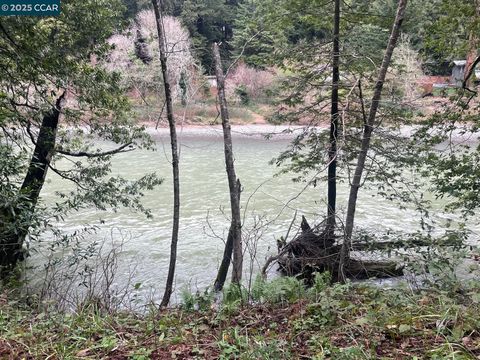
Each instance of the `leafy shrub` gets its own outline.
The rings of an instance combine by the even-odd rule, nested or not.
[[[284,303],[293,303],[306,296],[306,288],[304,282],[294,277],[280,277],[268,282],[256,279],[252,291],[253,300],[261,302],[266,302],[271,304]]]
[[[205,289],[203,293],[201,293],[198,291],[194,293],[188,288],[184,288],[181,292],[181,308],[187,311],[198,311],[196,310],[205,311],[210,309],[213,303],[214,299],[214,293],[209,290],[209,288]]]

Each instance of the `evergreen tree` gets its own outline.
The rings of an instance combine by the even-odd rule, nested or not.
[[[184,0],[181,15],[183,24],[188,28],[193,42],[196,54],[207,73],[213,73],[214,69],[211,51],[211,45],[215,42],[220,43],[224,43],[223,49],[222,58],[227,60],[230,59],[232,48],[229,44],[233,36],[233,24],[238,6],[237,5],[238,1],[212,0]]]
[[[275,29],[271,29],[263,24],[262,14],[259,8],[260,1],[256,0],[252,0],[239,5],[238,11],[234,23],[234,34],[232,42],[234,57],[241,56],[247,65],[258,67],[264,67],[271,63],[273,59],[275,49],[274,45],[276,41],[280,40],[282,36],[281,32],[275,32]]]

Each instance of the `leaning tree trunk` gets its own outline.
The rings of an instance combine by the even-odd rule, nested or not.
[[[163,23],[163,15],[157,0],[152,0],[155,14],[158,35],[159,47],[159,54],[164,84],[166,108],[167,112],[167,117],[169,125],[171,145],[174,197],[173,221],[171,245],[170,261],[165,291],[160,306],[164,307],[168,305],[173,289],[173,285],[176,263],[179,226],[180,208],[180,193],[179,170],[179,159],[175,121],[173,111],[173,103],[172,99],[171,88],[168,77],[166,49],[166,44]]]
[[[220,291],[222,290],[226,280],[230,264],[233,251],[234,243],[234,238],[233,231],[235,228],[231,223],[226,242],[223,257],[214,284],[214,291]],[[239,180],[237,178],[237,189],[241,190],[241,185]],[[240,202],[240,197],[241,191],[238,191],[238,198],[239,196],[238,202]]]
[[[333,43],[332,70],[332,83],[331,106],[330,140],[330,145],[328,153],[329,157],[328,172],[328,188],[327,211],[327,219],[326,234],[333,239],[336,220],[336,187],[337,181],[336,177],[337,167],[337,149],[338,123],[339,113],[338,109],[339,93],[338,94],[340,77],[339,73],[340,51],[339,43],[340,21],[340,0],[335,0],[334,20]]]
[[[228,270],[229,265],[232,252],[233,256],[232,283],[240,284],[242,276],[243,258],[242,246],[241,229],[240,198],[241,188],[240,182],[237,178],[235,172],[231,128],[229,120],[229,116],[225,94],[225,79],[222,67],[218,44],[216,42],[213,46],[213,53],[214,59],[218,93],[224,138],[224,148],[226,168],[230,193],[231,215],[231,223],[229,233],[225,247],[224,256],[214,286],[215,290],[221,290],[224,284]]]
[[[45,178],[55,150],[56,137],[60,115],[61,107],[64,94],[59,97],[49,113],[45,114],[42,121],[36,141],[34,151],[24,180],[20,189],[21,203],[17,207],[16,214],[12,215],[7,209],[1,209],[1,219],[3,223],[0,226],[0,268],[2,277],[10,272],[23,257],[23,242],[28,233],[28,224],[23,225],[14,229],[15,218],[21,214],[26,215],[27,219],[34,213]]]
[[[396,16],[390,36],[388,44],[379,72],[371,102],[369,113],[366,121],[364,127],[360,151],[358,155],[356,166],[350,189],[345,226],[345,236],[343,245],[340,254],[338,276],[340,281],[345,281],[344,267],[349,258],[356,206],[358,194],[370,144],[383,87],[387,72],[400,32],[401,25],[404,18],[407,0],[399,0]]]

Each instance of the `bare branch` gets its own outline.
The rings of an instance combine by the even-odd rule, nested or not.
[[[261,33],[261,31],[259,31],[256,33],[250,38],[245,42],[240,53],[235,60],[231,63],[226,72],[224,78],[225,76],[225,80],[228,76],[230,71],[240,59],[243,55],[245,51],[247,45]]]
[[[92,158],[105,156],[132,151],[136,149],[135,148],[132,142],[125,144],[115,149],[108,151],[95,153],[91,153],[82,151],[78,152],[71,152],[67,150],[64,150],[60,148],[55,150],[57,153],[68,156],[79,157],[85,157]]]

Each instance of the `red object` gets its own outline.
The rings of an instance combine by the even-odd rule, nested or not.
[[[423,94],[425,95],[432,94],[433,90],[435,84],[449,84],[451,83],[450,78],[449,76],[424,76],[417,81],[418,86],[422,88],[423,90]]]

